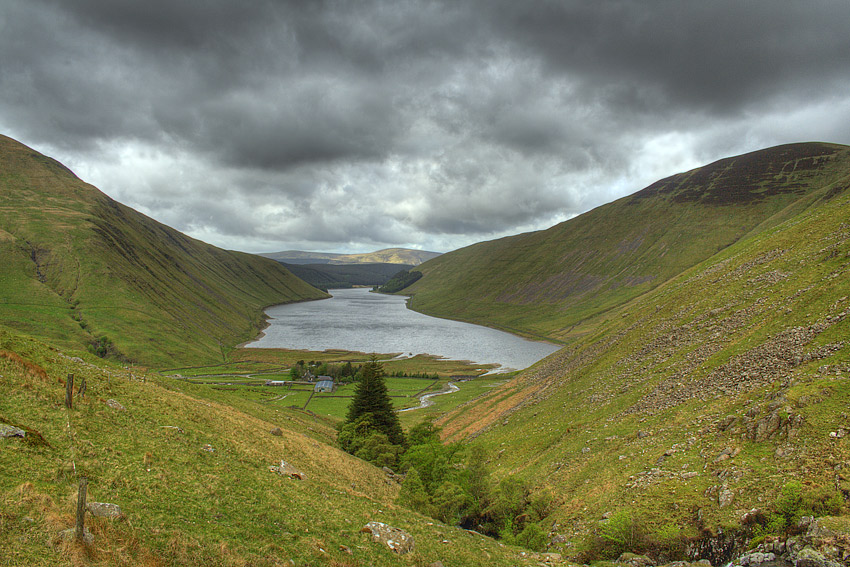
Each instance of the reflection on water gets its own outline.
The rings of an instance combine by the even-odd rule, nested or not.
[[[503,369],[523,369],[558,349],[556,345],[526,340],[511,334],[476,325],[427,316],[405,308],[406,298],[373,293],[364,288],[331,291],[332,299],[274,306],[266,310],[270,320],[264,336],[247,346],[255,348],[280,348],[314,350],[338,349],[367,352],[415,354],[425,353],[457,360],[470,360],[477,363],[494,363],[502,365]]]

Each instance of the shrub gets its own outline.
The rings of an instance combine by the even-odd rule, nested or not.
[[[525,527],[515,538],[515,543],[533,551],[545,551],[547,542],[546,539],[546,535],[541,527],[536,523],[528,523]]]
[[[609,558],[614,558],[625,552],[641,552],[645,548],[643,529],[634,519],[629,511],[619,510],[601,525],[596,543],[597,551],[600,557]]]

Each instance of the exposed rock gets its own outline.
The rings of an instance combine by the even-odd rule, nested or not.
[[[821,553],[810,547],[806,547],[796,555],[795,567],[842,567],[842,564],[836,561],[827,558]]]
[[[117,400],[113,399],[109,399],[105,401],[106,405],[114,409],[121,411],[126,411],[126,408],[120,403]]]
[[[274,428],[270,430],[270,434],[274,436],[282,436],[283,434],[281,428],[277,427]]]
[[[654,562],[648,557],[644,555],[639,555],[628,552],[621,554],[616,563],[621,563],[626,564],[632,567],[648,567],[654,565]]]
[[[59,532],[59,537],[64,541],[74,541],[76,538],[76,528],[70,528]],[[89,528],[84,528],[83,533],[83,542],[87,545],[92,545],[94,541],[94,537],[88,529]]]
[[[734,492],[725,485],[720,489],[718,496],[718,503],[721,508],[728,507],[733,503],[734,499]]]
[[[8,424],[0,423],[0,438],[18,437],[23,438],[26,436],[26,432],[21,429]]]
[[[285,461],[286,460],[281,460],[279,466],[270,466],[269,470],[294,479],[303,480],[307,477],[303,472]]]
[[[412,535],[398,528],[392,527],[380,522],[373,521],[366,524],[361,530],[362,533],[369,533],[373,542],[380,543],[386,546],[394,552],[400,554],[406,554],[414,549],[414,539]]]
[[[210,453],[215,452],[215,449],[209,444],[205,444],[204,446],[203,444],[202,450],[203,450]]]
[[[766,567],[776,565],[776,557],[774,553],[754,552],[739,557],[733,564],[745,567]]]
[[[110,503],[89,502],[85,505],[87,510],[92,516],[99,517],[104,517],[112,519],[118,518],[122,516],[121,508],[118,505]]]
[[[823,526],[821,522],[812,518],[808,524],[805,538],[812,539],[816,538],[821,539],[831,538],[837,536],[834,532]]]

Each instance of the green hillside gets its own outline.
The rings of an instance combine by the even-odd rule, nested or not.
[[[591,330],[586,321],[662,285],[667,280],[742,239],[765,230],[793,216],[820,197],[836,179],[846,175],[850,164],[850,148],[833,144],[807,143],[781,146],[723,160],[660,181],[635,194],[610,203],[547,230],[476,244],[438,257],[416,268],[425,276],[403,292],[413,296],[409,306],[429,314],[490,325],[525,334],[563,341]]]
[[[172,364],[179,361],[221,360],[224,351],[256,335],[264,324],[262,308],[271,304],[325,297],[321,292],[298,279],[274,261],[242,253],[222,250],[188,237],[116,202],[81,180],[61,164],[9,138],[0,136],[0,277],[0,323],[70,348],[84,348],[88,345],[101,353],[149,364]]]
[[[469,440],[492,456],[489,465],[500,476],[524,479],[555,498],[555,508],[545,522],[557,550],[583,558],[614,556],[625,548],[659,557],[671,549],[687,550],[722,565],[751,538],[783,546],[785,529],[797,534],[798,550],[804,547],[806,528],[796,528],[803,515],[826,516],[821,525],[835,531],[818,553],[830,553],[838,565],[850,555],[848,528],[847,502],[850,497],[850,241],[850,168],[837,172],[846,150],[842,149],[822,167],[827,176],[815,189],[745,237],[640,297],[597,315],[587,323],[594,333],[570,341],[566,347],[504,385],[439,419],[449,440]],[[616,210],[644,202],[672,186],[670,179],[618,204]],[[533,234],[509,242],[527,242]]]
[[[401,270],[413,268],[403,264],[383,263],[353,264],[290,264],[282,262],[289,271],[301,279],[321,289],[343,288],[357,286],[370,286],[383,285]]]
[[[7,566],[51,566],[55,565],[257,567],[324,565],[349,566],[426,566],[438,561],[455,566],[495,565],[499,566],[538,565],[516,548],[503,547],[491,539],[431,520],[394,504],[400,485],[381,470],[334,447],[334,424],[307,412],[247,400],[238,393],[189,384],[84,355],[85,359],[0,327],[0,433],[11,427],[24,431],[25,437],[0,437],[0,564]],[[95,539],[88,547],[61,539],[59,532],[74,527],[78,484],[84,476],[88,483],[88,501],[119,505],[122,516],[113,520],[88,514],[85,524]],[[360,530],[370,521],[380,521],[412,534],[416,547],[407,555],[398,555],[381,543],[374,543]],[[76,386],[86,379],[85,394],[75,388],[72,410],[64,406],[66,376],[73,372]],[[278,473],[282,459],[301,479]]]

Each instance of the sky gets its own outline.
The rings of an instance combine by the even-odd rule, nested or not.
[[[283,0],[1,0],[0,5],[0,132],[55,158],[113,198],[187,234],[223,248],[255,252],[290,250],[365,252],[396,246],[444,252],[481,241],[548,227],[647,186],[658,179],[729,156],[785,143],[814,140],[850,144],[850,3],[845,0],[546,1],[480,0],[287,1]]]

